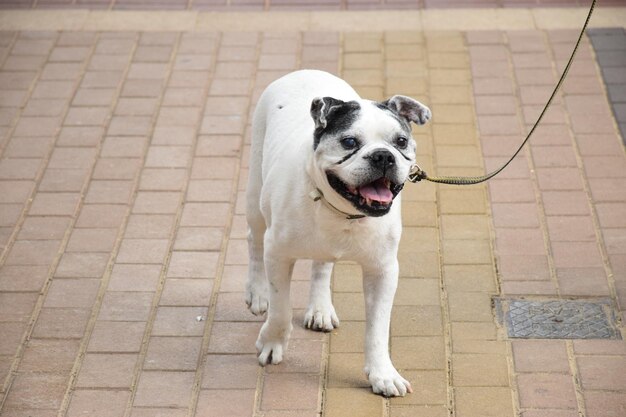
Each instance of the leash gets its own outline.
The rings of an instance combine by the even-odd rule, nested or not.
[[[585,32],[593,12],[597,0],[593,0],[585,21],[569,59],[553,91],[533,126],[522,143],[513,155],[503,166],[488,174],[481,176],[470,177],[448,176],[430,176],[415,163],[411,169],[408,180],[414,183],[424,180],[436,183],[455,185],[472,185],[481,183],[490,179],[498,174],[508,166],[524,147],[536,129],[566,77]]]

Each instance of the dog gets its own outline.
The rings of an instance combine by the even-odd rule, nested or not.
[[[261,95],[253,116],[251,151],[246,213],[248,225],[249,267],[245,298],[250,311],[255,315],[268,314],[256,341],[259,362],[262,366],[281,363],[292,329],[292,314],[290,302],[290,279],[296,259],[313,259],[309,302],[303,325],[312,330],[330,331],[340,325],[331,299],[330,280],[334,262],[341,260],[357,261],[362,267],[366,312],[365,372],[374,393],[389,397],[402,396],[412,391],[410,383],[400,375],[392,364],[388,347],[391,310],[399,273],[397,253],[401,232],[400,192],[415,162],[416,144],[411,135],[410,122],[423,125],[432,117],[429,108],[412,98],[396,95],[381,103],[362,99],[348,83],[328,73],[315,70],[301,70],[286,75],[270,84]]]

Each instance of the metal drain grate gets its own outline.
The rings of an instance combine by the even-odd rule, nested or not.
[[[546,300],[504,299],[495,299],[500,318],[507,328],[508,336],[512,338],[565,339],[619,339],[621,336],[615,325],[615,317],[610,300]]]

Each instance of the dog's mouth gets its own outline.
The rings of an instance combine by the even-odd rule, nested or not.
[[[345,199],[352,203],[358,210],[369,216],[377,217],[382,216],[388,213],[390,209],[394,199],[402,189],[404,184],[396,184],[387,178],[381,177],[371,182],[354,187],[348,185],[332,173],[328,172],[327,177],[329,183],[334,190]]]

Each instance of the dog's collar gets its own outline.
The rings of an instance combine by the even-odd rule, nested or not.
[[[312,200],[316,202],[321,200],[324,204],[329,209],[337,214],[342,216],[348,220],[354,220],[363,218],[368,216],[361,214],[350,214],[342,211],[337,208],[330,203],[324,196],[321,190],[317,188],[310,192],[309,196]]]

